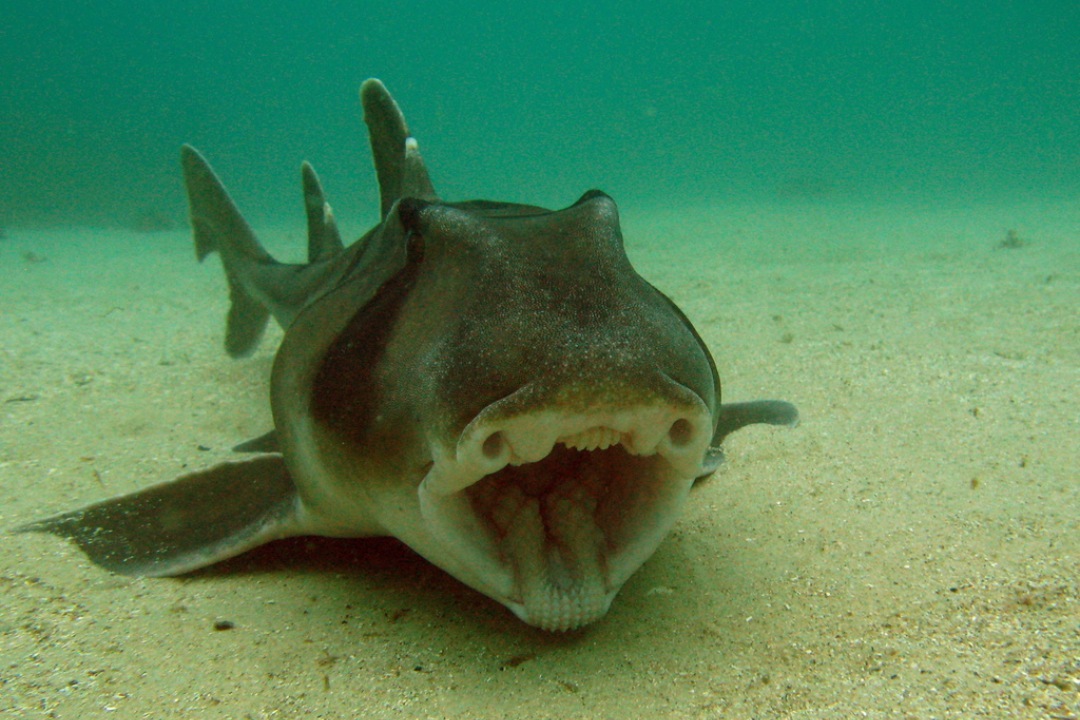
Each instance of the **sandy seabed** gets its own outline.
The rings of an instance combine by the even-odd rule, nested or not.
[[[582,631],[558,635],[536,631],[391,540],[302,539],[280,542],[182,579],[133,579],[104,573],[66,542],[48,536],[0,534],[0,716],[15,718],[1037,718],[1080,718],[1080,201],[1074,199],[979,206],[783,203],[624,213],[628,247],[638,269],[684,308],[717,358],[727,400],[780,397],[798,404],[803,423],[794,430],[755,426],[728,439],[728,465],[698,488],[673,534],[622,591],[605,620]],[[221,349],[227,293],[216,261],[197,267],[187,234],[7,229],[0,254],[0,530],[230,458],[230,446],[270,428],[266,381],[279,332],[265,339],[253,360],[231,362]],[[302,252],[302,231],[269,232],[272,247]],[[1000,247],[1011,228],[1019,241]]]

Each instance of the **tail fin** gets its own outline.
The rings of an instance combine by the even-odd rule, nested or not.
[[[253,351],[265,328],[270,312],[266,304],[254,294],[254,289],[245,282],[245,267],[255,264],[275,264],[274,260],[261,245],[215,174],[203,157],[191,146],[183,145],[181,155],[182,167],[188,195],[197,258],[201,262],[211,253],[216,251],[221,254],[229,285],[231,305],[227,318],[226,349],[231,357],[245,357]]]
[[[308,225],[308,265],[296,265],[277,262],[262,246],[206,160],[191,145],[182,147],[181,159],[188,196],[197,258],[201,261],[215,251],[221,255],[230,291],[231,306],[227,317],[226,350],[231,357],[245,357],[254,350],[272,314],[282,327],[288,326],[299,311],[320,289],[320,281],[331,271],[331,261],[345,250],[333,214],[314,169],[306,161],[302,166],[303,193]]]
[[[183,145],[181,159],[188,196],[197,258],[201,261],[215,251],[221,255],[230,290],[231,304],[227,319],[226,350],[231,357],[245,357],[253,352],[271,315],[286,329],[304,306],[327,291],[347,266],[335,261],[345,250],[332,210],[325,199],[321,184],[311,165],[305,162],[301,170],[308,229],[308,264],[296,265],[279,263],[266,252],[205,159],[192,146]],[[407,197],[430,201],[438,201],[415,140],[410,136],[401,111],[380,81],[372,79],[365,81],[360,91],[380,188],[382,214],[384,218],[398,200]]]

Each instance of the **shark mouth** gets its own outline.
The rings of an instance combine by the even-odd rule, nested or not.
[[[654,552],[676,520],[695,478],[701,474],[702,462],[711,437],[711,415],[698,396],[680,387],[688,397],[677,403],[664,402],[617,409],[591,409],[581,413],[540,410],[505,417],[498,402],[485,409],[465,428],[453,450],[436,452],[435,461],[419,488],[421,512],[434,535],[455,559],[459,578],[509,607],[526,623],[548,630],[563,632],[602,618],[620,587]]]

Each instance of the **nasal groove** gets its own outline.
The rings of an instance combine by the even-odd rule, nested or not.
[[[482,451],[485,457],[493,460],[499,458],[503,451],[505,440],[502,431],[498,431],[488,436],[484,441],[482,447]]]
[[[680,418],[674,422],[668,432],[668,436],[673,447],[684,447],[692,442],[694,435],[694,428],[692,423],[685,418]]]

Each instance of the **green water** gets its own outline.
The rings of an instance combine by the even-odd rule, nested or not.
[[[247,212],[257,219],[301,222],[297,166],[308,158],[321,173],[342,221],[363,228],[373,217],[376,196],[356,91],[363,78],[381,77],[403,107],[444,198],[491,197],[565,206],[588,188],[600,186],[624,204],[667,205],[744,196],[821,198],[921,196],[984,199],[1073,194],[1080,186],[1080,5],[1072,0],[975,3],[758,0],[663,3],[625,1],[520,3],[440,2],[369,3],[50,1],[10,0],[0,10],[0,224],[85,223],[126,226],[185,219],[177,159],[179,144],[191,141],[209,157]]]

